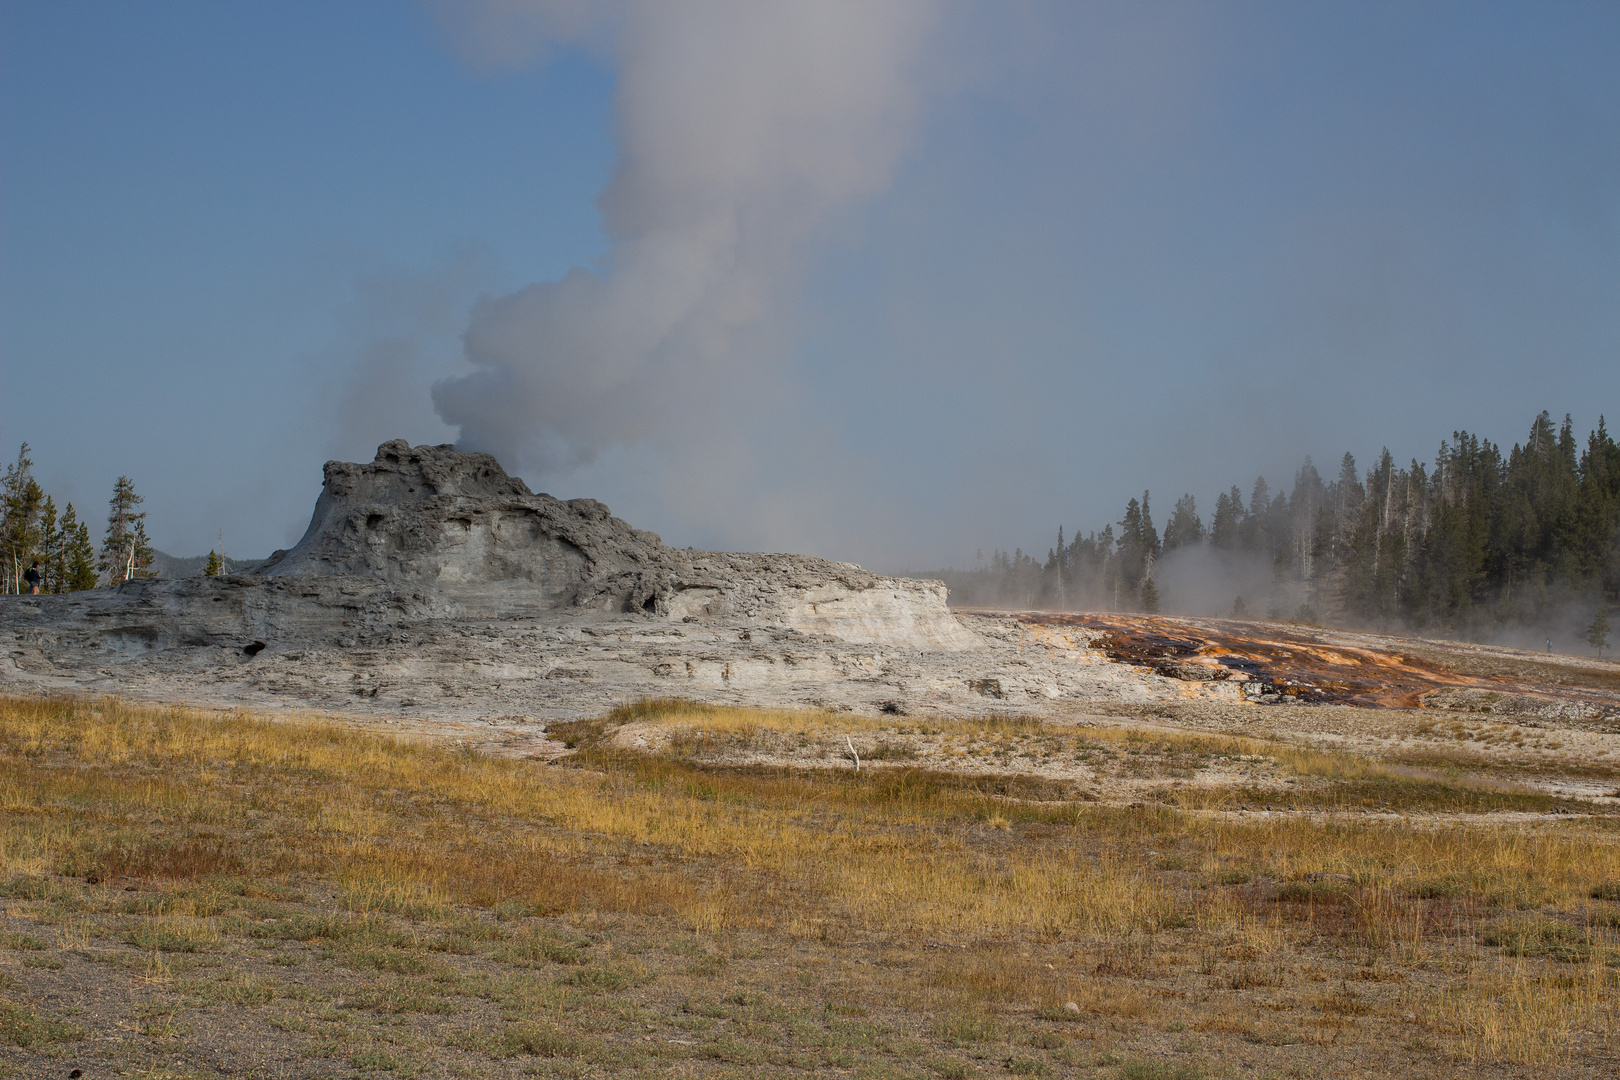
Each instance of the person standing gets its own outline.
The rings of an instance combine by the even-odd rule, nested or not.
[[[29,588],[30,595],[39,595],[42,580],[37,560],[30,565],[22,577]]]

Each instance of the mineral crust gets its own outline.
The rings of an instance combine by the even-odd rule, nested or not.
[[[880,576],[852,565],[801,555],[700,552],[673,548],[612,516],[601,502],[533,493],[490,456],[397,441],[383,444],[370,464],[330,462],[309,528],[298,544],[243,572],[225,577],[134,581],[88,592],[0,600],[0,690],[89,689],[202,704],[280,706],[442,722],[529,726],[649,696],[901,713],[1044,710],[1055,702],[1183,696],[1185,684],[1109,663],[1083,630],[1051,632],[1010,618],[953,615],[940,582]]]

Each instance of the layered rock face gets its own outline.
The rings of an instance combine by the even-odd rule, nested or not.
[[[433,609],[460,617],[499,618],[570,615],[698,622],[739,620],[843,639],[938,650],[970,649],[983,644],[948,612],[940,583],[880,577],[853,566],[804,556],[694,552],[668,547],[656,534],[631,528],[594,499],[561,500],[531,491],[489,455],[461,453],[449,446],[411,447],[402,440],[383,444],[371,464],[330,462],[309,529],[297,545],[250,570],[251,577],[269,579],[348,579],[410,591]]]

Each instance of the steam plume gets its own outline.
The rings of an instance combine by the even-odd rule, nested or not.
[[[840,215],[886,187],[907,144],[917,104],[909,67],[933,18],[929,0],[818,0],[814,3],[717,0],[696,3],[630,2],[592,19],[580,5],[489,0],[445,11],[460,39],[492,62],[510,62],[513,39],[535,47],[596,36],[611,41],[618,65],[617,117],[621,159],[599,201],[613,249],[601,264],[476,305],[464,342],[474,372],[435,384],[432,396],[440,418],[460,429],[460,444],[552,471],[582,464],[613,447],[668,435],[676,416],[687,428],[724,424],[735,395],[766,395],[787,338],[799,282],[816,242]]]

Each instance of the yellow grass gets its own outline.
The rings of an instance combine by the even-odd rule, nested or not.
[[[1100,973],[1183,969],[1198,948],[1233,986],[1265,984],[1280,963],[1297,964],[1322,942],[1408,971],[1429,968],[1444,953],[1473,957],[1443,994],[1409,1004],[1417,1022],[1464,1060],[1530,1064],[1557,1059],[1561,1047],[1618,1027],[1611,932],[1598,932],[1586,961],[1549,976],[1547,960],[1483,961],[1471,927],[1494,912],[1583,910],[1596,883],[1620,878],[1620,837],[1609,819],[1539,825],[1360,820],[1299,814],[1246,820],[1184,808],[1019,803],[903,769],[816,773],[711,769],[672,759],[594,756],[596,771],[493,758],[349,728],[315,718],[280,720],[95,700],[0,700],[0,880],[31,881],[58,874],[192,883],[149,912],[145,931],[206,952],[222,940],[208,882],[328,881],[358,917],[450,918],[458,905],[518,903],[533,912],[619,912],[669,918],[704,935],[746,930],[824,940],[852,935],[978,949],[933,968],[936,983],[976,998],[1026,1000],[1046,1010],[1073,999],[1085,1014],[1143,1018],[1156,1010],[1138,987],[1110,995],[1096,984],[1006,957],[1007,942],[1070,943]],[[967,734],[1047,730],[1023,721],[897,721],[818,713],[743,711],[654,702],[611,718],[730,731],[879,731],[921,726]],[[1377,764],[1241,739],[1085,728],[1089,740],[1174,742],[1227,753],[1264,754],[1321,778],[1360,779]],[[88,948],[88,926],[68,920],[59,925],[63,948]],[[1323,1015],[1354,1015],[1352,999],[1324,999]],[[1204,1031],[1246,1025],[1260,1022],[1209,1016]],[[1270,882],[1264,895],[1228,882]]]
[[[1470,972],[1463,985],[1429,1000],[1412,1002],[1429,1026],[1447,1037],[1452,1046],[1469,1062],[1505,1061],[1532,1067],[1561,1063],[1581,1052],[1593,1029],[1612,1034],[1619,1010],[1620,982],[1600,954],[1586,964],[1574,965],[1568,973],[1548,974],[1521,961],[1504,970]]]

